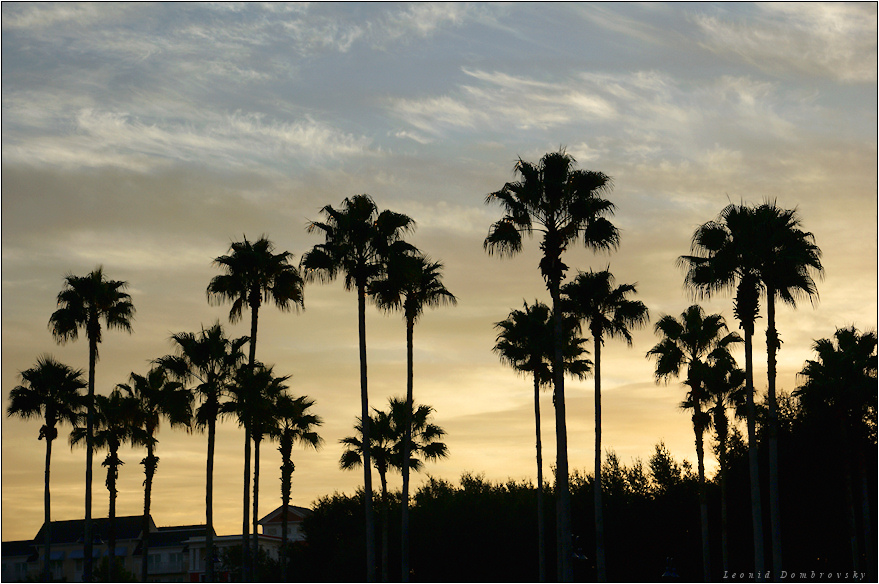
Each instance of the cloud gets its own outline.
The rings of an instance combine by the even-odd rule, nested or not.
[[[692,20],[702,34],[701,44],[715,53],[734,53],[747,62],[765,71],[778,74],[793,70],[805,75],[829,78],[852,83],[876,83],[877,49],[876,4],[830,3],[766,3],[757,5],[763,17],[736,22],[713,16],[701,14],[693,16]]]

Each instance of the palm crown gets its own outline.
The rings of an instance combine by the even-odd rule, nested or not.
[[[47,355],[39,356],[35,366],[21,372],[22,384],[13,388],[10,392],[7,415],[19,417],[23,419],[42,418],[44,422],[40,429],[39,439],[54,440],[57,436],[56,424],[61,423],[74,424],[85,405],[85,397],[79,392],[88,386],[82,378],[83,370],[75,370]]]

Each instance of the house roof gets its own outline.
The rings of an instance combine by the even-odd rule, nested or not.
[[[32,540],[17,540],[13,541],[6,541],[2,542],[2,557],[30,556],[32,554],[36,552]]]
[[[199,536],[204,537],[206,532],[206,525],[195,525],[191,526],[181,526],[161,527],[156,531],[149,533],[149,545],[150,549],[179,546],[181,547],[185,546],[185,541],[190,538]],[[134,551],[134,555],[140,555],[142,552],[142,541],[140,541]]]
[[[52,521],[51,528],[52,541],[54,545],[79,543],[83,542],[84,523],[83,519],[62,521]],[[115,536],[117,541],[135,539],[140,537],[143,515],[115,517]],[[95,542],[107,542],[109,529],[109,518],[92,518],[92,529]],[[44,539],[44,523],[32,541],[34,545],[41,546]]]
[[[307,508],[292,505],[288,505],[288,521],[296,522],[301,521],[307,516],[312,514],[311,510]],[[264,525],[268,523],[280,523],[282,520],[283,506],[281,506],[266,515],[258,521],[258,525]]]

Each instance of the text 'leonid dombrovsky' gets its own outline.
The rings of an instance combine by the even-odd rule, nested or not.
[[[780,580],[820,580],[839,581],[844,580],[861,581],[865,580],[866,572],[828,572],[808,571],[804,572],[792,571],[781,571],[780,576]],[[758,572],[732,572],[728,570],[724,572],[723,579],[760,580],[772,580],[772,571]]]

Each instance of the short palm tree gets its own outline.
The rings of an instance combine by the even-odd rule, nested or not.
[[[637,293],[635,284],[625,284],[614,287],[614,276],[607,269],[599,272],[579,272],[576,278],[562,288],[566,310],[579,319],[587,322],[594,341],[594,364],[593,368],[595,388],[595,482],[594,495],[596,531],[596,564],[598,581],[606,581],[601,471],[601,349],[605,338],[623,338],[630,347],[633,341],[629,329],[642,326],[649,321],[648,309],[642,302],[629,299],[628,295]]]
[[[689,388],[682,406],[693,411],[692,419],[696,440],[697,464],[699,480],[699,493],[702,539],[703,581],[709,581],[711,575],[707,499],[705,487],[704,454],[703,436],[711,421],[707,406],[711,397],[705,382],[703,371],[710,353],[717,349],[728,350],[731,345],[742,341],[736,333],[728,333],[723,316],[719,314],[706,315],[701,306],[692,304],[678,318],[663,314],[654,326],[655,333],[662,336],[662,340],[647,353],[647,357],[656,359],[655,375],[657,383],[668,380],[672,377],[679,377],[683,368],[687,369],[684,384]]]
[[[833,339],[819,339],[812,345],[818,360],[807,360],[803,369],[799,374],[804,382],[794,391],[808,415],[828,415],[842,442],[842,458],[848,511],[847,516],[852,556],[852,568],[857,571],[861,569],[856,527],[852,481],[852,455],[855,454],[862,485],[862,508],[864,512],[865,542],[871,570],[875,570],[876,546],[870,529],[869,492],[866,487],[867,469],[861,443],[875,440],[875,421],[872,426],[867,420],[876,420],[877,406],[877,337],[875,332],[860,332],[853,326],[836,330]]]
[[[214,568],[212,559],[215,554],[213,543],[213,475],[216,423],[221,407],[221,401],[228,392],[236,371],[244,360],[242,349],[249,339],[245,336],[234,339],[227,338],[220,324],[216,323],[208,329],[202,328],[201,333],[176,333],[171,338],[177,349],[176,354],[157,359],[156,363],[165,368],[172,377],[187,385],[187,389],[201,402],[195,413],[196,426],[202,429],[207,428],[208,436],[206,470],[206,532],[205,577],[208,582],[214,582]]]
[[[387,473],[389,469],[402,470],[405,461],[410,469],[417,471],[421,469],[424,461],[435,461],[448,456],[448,448],[441,440],[445,433],[443,429],[429,420],[434,410],[431,406],[421,405],[411,409],[406,400],[391,397],[387,412],[374,409],[373,424],[375,431],[370,440],[371,459],[380,477],[382,492],[382,579],[387,582],[388,570],[388,543],[387,514],[388,508]],[[355,468],[363,464],[364,445],[362,421],[358,418],[358,422],[355,426],[358,436],[343,438],[340,442],[347,447],[340,460],[340,467],[347,470]],[[406,431],[407,420],[412,420],[409,428],[411,437],[410,450],[408,460],[402,456]]]
[[[744,205],[730,204],[723,209],[717,218],[698,227],[691,239],[691,255],[680,256],[678,263],[686,269],[685,286],[694,291],[696,297],[709,297],[720,292],[735,290],[734,313],[744,333],[748,445],[753,538],[755,571],[761,574],[764,570],[763,524],[757,449],[756,420],[753,372],[753,335],[758,314],[761,289],[760,260],[755,243],[762,239],[761,229],[754,217],[754,210]]]
[[[58,436],[57,424],[65,423],[74,425],[85,406],[85,396],[80,392],[88,385],[82,378],[82,370],[75,370],[47,355],[39,356],[35,366],[20,373],[22,384],[15,387],[10,391],[10,400],[7,409],[7,416],[25,419],[42,418],[43,424],[40,429],[38,439],[46,439],[46,452],[44,478],[44,541],[43,576],[46,582],[51,581],[50,561],[51,551],[51,516],[50,467],[53,442]]]
[[[419,253],[405,253],[386,259],[386,277],[373,283],[370,290],[378,306],[389,310],[401,308],[406,322],[407,354],[407,393],[406,400],[409,405],[409,411],[413,410],[414,359],[413,352],[414,326],[426,307],[435,307],[441,305],[456,305],[457,298],[442,284],[442,263],[433,262]],[[403,493],[401,525],[401,574],[403,583],[409,581],[409,466],[403,465],[402,469]],[[403,456],[406,460],[409,455],[411,436],[407,429],[403,442]]]
[[[145,376],[131,372],[129,384],[120,384],[116,387],[136,400],[138,407],[137,423],[142,434],[142,440],[147,450],[147,455],[141,462],[144,467],[145,476],[144,485],[144,505],[141,542],[141,582],[148,582],[149,523],[152,483],[160,459],[155,454],[155,448],[158,441],[155,436],[163,418],[167,419],[171,426],[184,427],[188,430],[191,426],[193,394],[184,389],[182,383],[170,379],[166,370],[161,367],[153,367]]]
[[[116,561],[115,527],[118,469],[125,463],[118,457],[118,450],[125,443],[142,443],[142,436],[136,434],[136,429],[139,425],[138,401],[115,388],[109,396],[95,395],[95,409],[93,442],[96,449],[107,449],[107,455],[102,463],[107,469],[107,475],[105,483],[109,493],[108,562],[108,581],[113,581]],[[87,443],[87,428],[76,426],[69,437],[71,446]]]
[[[316,431],[316,427],[323,424],[322,419],[308,410],[314,405],[314,401],[304,396],[293,398],[286,393],[279,396],[275,404],[276,419],[277,425],[270,429],[272,438],[279,440],[279,451],[282,457],[281,476],[282,517],[281,536],[281,572],[283,581],[287,579],[288,553],[287,549],[288,529],[288,511],[292,487],[292,474],[295,468],[292,458],[292,447],[297,443],[316,450],[322,445],[323,441]]]
[[[774,201],[764,203],[755,208],[753,214],[754,220],[762,237],[754,242],[760,262],[759,275],[766,293],[767,315],[768,411],[770,514],[772,533],[773,568],[777,573],[782,571],[780,504],[778,473],[778,418],[776,394],[776,355],[781,345],[776,327],[775,304],[777,299],[795,308],[797,299],[805,296],[814,302],[818,296],[813,274],[822,275],[821,251],[814,242],[813,234],[802,231],[800,218],[796,210],[781,209]]]
[[[289,252],[275,253],[273,243],[263,236],[252,243],[245,237],[242,242],[232,242],[229,255],[217,257],[213,263],[225,272],[213,278],[209,284],[206,292],[210,302],[219,304],[228,301],[233,303],[228,317],[232,324],[241,319],[245,307],[250,309],[251,319],[248,365],[253,369],[255,362],[259,309],[263,302],[273,301],[277,307],[283,311],[304,306],[303,281],[297,268],[288,263],[292,256]],[[250,442],[250,427],[245,425],[243,515],[243,555],[244,569],[242,573],[246,580],[249,568],[249,524]],[[253,568],[257,567],[254,554]]]
[[[308,223],[308,233],[317,232],[324,236],[324,242],[317,244],[302,257],[300,266],[307,280],[332,281],[339,273],[344,274],[345,289],[357,291],[361,403],[361,417],[364,421],[363,434],[369,440],[369,413],[366,344],[365,306],[369,284],[383,277],[385,258],[398,256],[415,248],[402,240],[403,235],[414,227],[414,221],[406,215],[386,210],[380,212],[371,197],[364,194],[344,199],[339,210],[327,204],[321,211],[325,221]],[[369,459],[369,450],[364,453],[364,502],[366,538],[367,581],[375,581],[375,542],[372,503],[372,483]]]
[[[567,267],[562,261],[562,255],[569,245],[581,238],[587,248],[597,251],[609,251],[619,246],[619,231],[607,218],[613,214],[614,204],[601,196],[611,188],[611,179],[603,173],[574,168],[575,160],[563,150],[548,153],[536,164],[519,160],[514,167],[522,180],[505,184],[502,189],[486,196],[485,203],[499,203],[505,211],[504,216],[492,225],[484,242],[484,248],[491,254],[497,252],[501,257],[514,255],[522,250],[522,235],[531,236],[535,230],[542,234],[541,247],[543,255],[538,266],[551,296],[554,319],[554,377],[556,426],[557,549],[558,580],[573,581],[573,554],[565,408],[564,376],[561,365],[563,361],[563,334],[560,291]]]
[[[540,582],[546,581],[542,454],[539,395],[540,388],[552,385],[552,362],[554,353],[553,324],[551,313],[547,305],[535,301],[531,306],[524,302],[523,310],[513,310],[506,320],[494,324],[499,331],[493,351],[498,354],[502,361],[518,372],[531,375],[534,383],[534,402],[536,435],[538,551],[538,573]],[[576,334],[576,320],[568,317],[565,324],[566,335],[564,355],[566,371],[582,380],[591,369],[591,361],[580,357],[587,352],[582,346],[585,341]]]
[[[86,428],[86,471],[84,533],[84,581],[91,581],[93,574],[93,543],[91,518],[93,459],[92,430],[94,414],[93,403],[95,392],[95,365],[98,358],[98,345],[102,340],[101,320],[107,329],[118,329],[130,332],[135,310],[129,294],[123,291],[128,285],[123,281],[108,280],[99,266],[86,276],[66,275],[64,287],[57,296],[58,309],[49,318],[49,327],[55,340],[61,344],[78,339],[79,329],[83,329],[89,344],[88,393]]]

